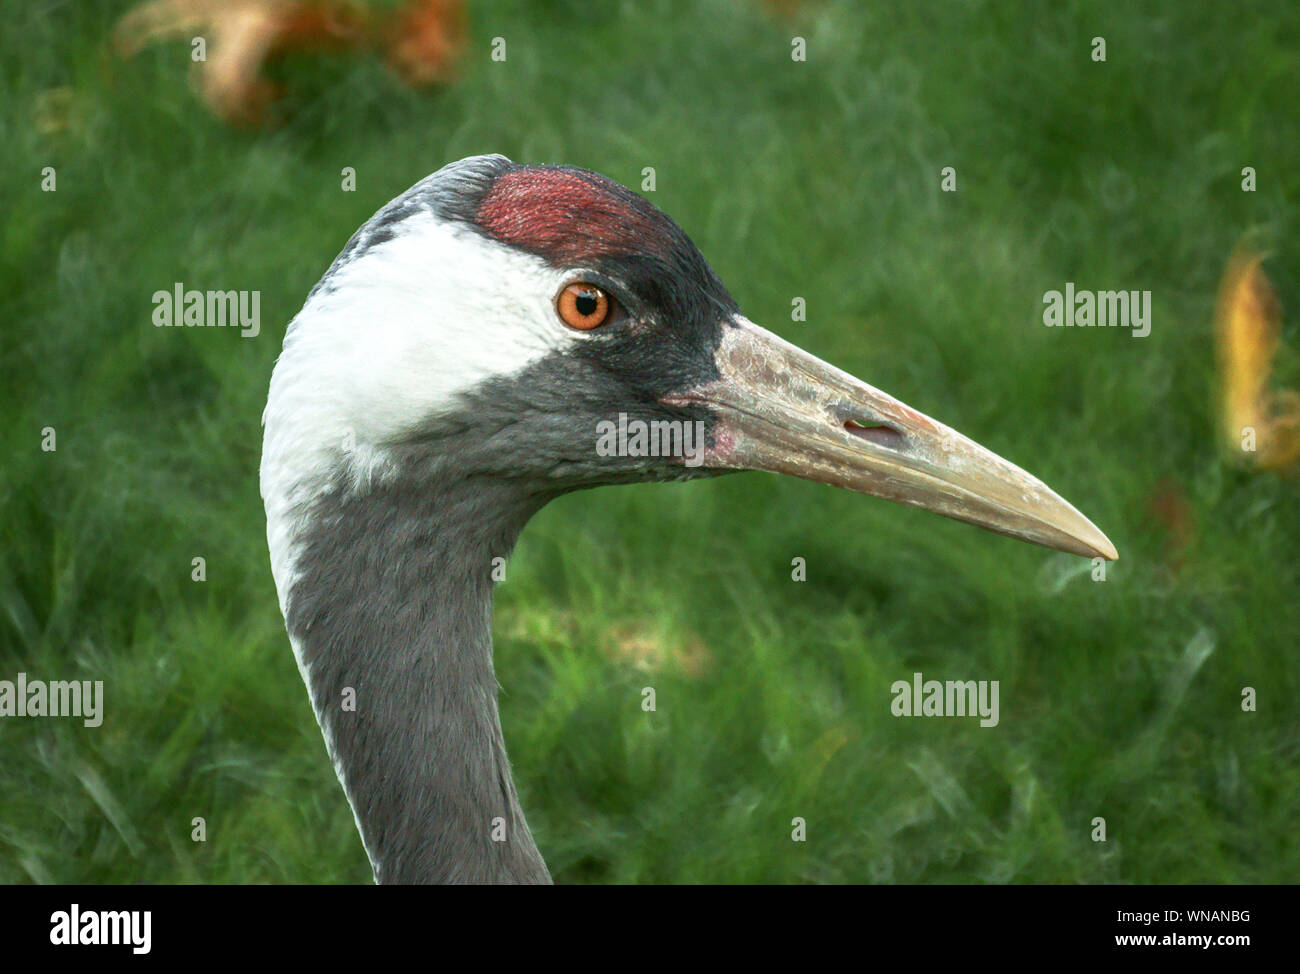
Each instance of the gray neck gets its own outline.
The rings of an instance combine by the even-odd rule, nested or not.
[[[550,876],[529,831],[515,791],[499,722],[491,636],[492,558],[506,558],[526,520],[542,503],[508,484],[493,480],[419,484],[400,481],[360,494],[335,491],[318,499],[309,530],[301,539],[296,578],[288,597],[287,625],[296,644],[314,705],[380,883],[487,882],[550,882]],[[348,709],[349,688],[355,692],[355,709]]]

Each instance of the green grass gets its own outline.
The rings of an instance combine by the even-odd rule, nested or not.
[[[284,327],[349,234],[382,203],[446,161],[482,151],[593,168],[637,189],[644,165],[657,169],[655,201],[691,233],[750,317],[971,436],[1046,480],[1105,529],[1122,554],[1102,584],[1074,572],[1074,560],[909,509],[807,483],[754,474],[681,485],[602,489],[552,503],[526,531],[498,596],[496,632],[504,727],[530,822],[558,882],[1293,882],[1300,876],[1299,517],[1295,482],[1230,467],[1216,448],[1211,315],[1219,273],[1244,233],[1268,238],[1297,347],[1300,157],[1295,118],[1300,9],[1273,2],[807,3],[789,24],[740,0],[610,5],[469,1],[473,39],[461,81],[439,92],[409,92],[369,58],[301,59],[278,129],[236,132],[209,116],[187,84],[188,44],[162,44],[123,65],[106,54],[105,37],[126,3],[4,3],[0,67],[3,477],[0,481],[0,678],[103,679],[108,715],[94,731],[75,721],[0,720],[0,882],[365,882],[370,873],[289,651],[269,571],[257,485],[261,409]],[[152,328],[150,295],[175,283],[262,291],[263,334]],[[1065,284],[1153,291],[1152,334],[1041,327],[1041,295]],[[889,685],[919,670],[931,678],[1000,680],[1001,724],[892,718]],[[1181,493],[1190,511],[1190,539],[1178,555],[1152,504],[1162,489]],[[68,86],[73,125],[45,136],[33,124],[43,91]],[[648,653],[708,655],[708,665],[638,669],[616,652],[630,643]],[[939,169],[957,167],[958,193],[939,192]],[[808,38],[808,62],[789,60],[791,35]],[[507,38],[508,61],[488,60],[490,37]],[[40,192],[41,167],[57,167],[57,193]],[[356,167],[357,192],[339,192],[341,167]],[[808,322],[790,321],[792,296],[808,299]],[[1242,687],[1258,689],[1258,713],[1241,712]],[[1104,65],[1088,57],[1094,35],[1108,40]],[[57,453],[38,449],[45,426],[57,428]],[[1245,165],[1258,170],[1258,192],[1240,191]],[[642,687],[656,688],[658,712],[641,712]],[[207,582],[190,581],[192,557],[207,559]],[[207,819],[207,842],[190,841],[193,817]],[[793,557],[807,559],[807,582],[790,580]],[[793,817],[807,820],[807,842],[790,841]],[[1095,816],[1107,819],[1107,842],[1089,838]]]

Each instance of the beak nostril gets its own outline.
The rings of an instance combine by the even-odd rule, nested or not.
[[[880,446],[902,450],[906,445],[906,438],[898,430],[883,424],[864,424],[852,419],[846,419],[843,425],[844,429],[853,436],[870,441]]]

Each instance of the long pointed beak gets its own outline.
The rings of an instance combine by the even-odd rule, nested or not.
[[[897,501],[1052,548],[1089,557],[1118,558],[1115,547],[1092,522],[1036,478],[964,436],[740,317],[727,329],[715,356],[720,378],[688,392],[664,398],[670,406],[704,405],[717,413],[714,441],[702,464],[716,469],[759,470],[791,475]]]

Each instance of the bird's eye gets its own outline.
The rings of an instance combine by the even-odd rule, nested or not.
[[[610,318],[613,307],[613,300],[600,287],[584,282],[568,284],[560,292],[557,298],[557,312],[564,323],[573,328],[581,330],[591,330],[603,324]]]

